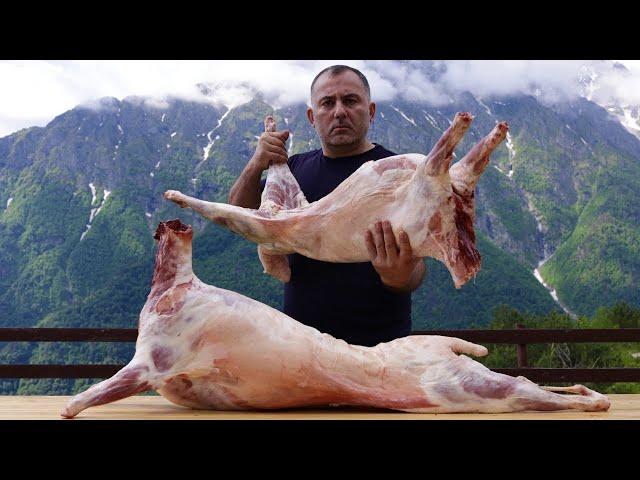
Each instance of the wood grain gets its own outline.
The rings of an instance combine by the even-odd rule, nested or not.
[[[124,399],[110,404],[92,407],[80,413],[74,420],[220,420],[411,420],[566,420],[570,419],[577,420],[591,419],[596,420],[640,420],[640,394],[613,394],[608,396],[613,404],[608,412],[588,412],[568,411],[546,412],[530,412],[495,414],[419,414],[368,409],[345,408],[325,409],[301,409],[281,411],[262,411],[240,412],[197,410],[192,410],[178,406],[159,396],[140,395]],[[65,420],[60,417],[59,413],[71,396],[0,396],[0,420]]]

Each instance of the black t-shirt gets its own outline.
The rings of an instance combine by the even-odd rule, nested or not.
[[[318,261],[298,254],[292,254],[288,256],[292,279],[284,287],[284,313],[305,324],[353,344],[371,346],[410,334],[411,329],[411,294],[390,292],[382,283],[371,262],[357,263],[334,263]],[[349,157],[331,158],[324,156],[321,149],[294,155],[289,158],[288,164],[307,200],[311,203],[329,194],[365,162],[385,158],[396,154],[376,144],[374,148],[362,154]]]

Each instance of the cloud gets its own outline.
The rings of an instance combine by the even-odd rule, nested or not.
[[[599,75],[598,82],[599,88],[593,92],[593,99],[601,103],[615,102],[619,99],[623,99],[628,104],[636,105],[640,104],[640,61],[618,61],[626,67],[626,69],[618,68],[603,72],[595,72]]]
[[[367,62],[372,72],[371,77],[372,96],[380,101],[391,100],[398,96],[410,101],[430,103],[436,105],[447,103],[450,97],[442,85],[433,82],[422,69],[425,64],[416,62],[412,63],[385,61]]]
[[[404,61],[325,60],[317,61],[194,61],[190,60],[170,61],[84,61],[0,61],[0,137],[29,126],[43,126],[56,116],[79,105],[96,105],[96,100],[103,97],[130,98],[156,108],[166,108],[168,97],[177,97],[196,101],[211,102],[213,98],[204,96],[198,85],[205,84],[213,90],[218,101],[231,106],[247,101],[256,92],[262,92],[266,100],[276,107],[299,102],[308,102],[310,84],[317,73],[328,65],[345,64],[360,69],[370,81],[373,101],[391,101],[397,98],[439,105],[466,90],[482,98],[494,95],[535,94],[544,101],[553,102],[572,98],[577,95],[577,79],[584,74],[585,61],[440,61],[434,62]],[[640,103],[640,64],[624,61],[631,72],[611,68],[611,63],[585,62],[598,72],[600,88],[593,92],[593,99],[624,98],[631,102]]]
[[[535,94],[539,92],[546,92],[550,95],[554,94],[560,96],[572,97],[577,96],[577,78],[580,72],[582,62],[536,61],[453,61],[447,63],[447,70],[442,78],[442,82],[458,92],[466,90],[478,96],[486,96],[526,94]]]

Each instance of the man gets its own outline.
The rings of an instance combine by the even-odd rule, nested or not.
[[[425,275],[425,265],[421,258],[413,257],[408,237],[401,231],[399,246],[395,239],[391,225],[386,222],[379,222],[370,230],[363,233],[371,261],[363,263],[330,263],[313,260],[298,254],[289,255],[291,278],[284,288],[284,313],[305,324],[353,344],[372,346],[409,334],[411,330],[411,292],[419,286]],[[307,111],[307,117],[319,136],[322,149],[295,155],[288,159],[285,143],[289,135],[289,131],[267,132],[262,134],[255,153],[230,191],[229,203],[246,208],[259,208],[263,184],[260,180],[262,172],[272,163],[287,163],[310,204],[329,194],[365,162],[396,155],[380,145],[367,140],[368,129],[374,117],[376,106],[371,100],[368,80],[359,70],[338,64],[318,73],[311,86],[311,106]]]

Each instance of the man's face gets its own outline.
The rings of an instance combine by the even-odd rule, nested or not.
[[[345,71],[337,75],[332,75],[327,72],[317,79],[311,98],[312,107],[307,112],[309,120],[324,144],[337,147],[360,144],[366,137],[370,123],[375,113],[375,104],[370,102],[366,89],[361,80],[354,72]]]

